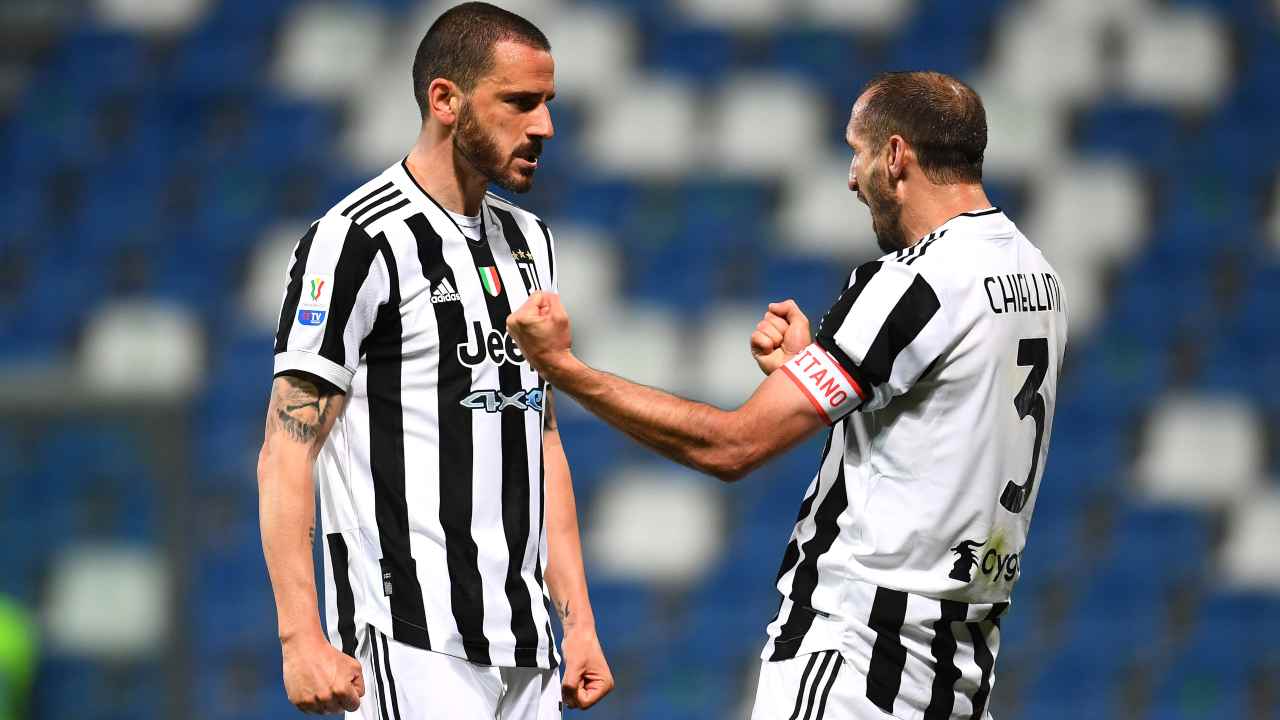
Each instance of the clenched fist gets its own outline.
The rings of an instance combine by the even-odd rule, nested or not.
[[[353,658],[341,652],[321,637],[292,640],[282,644],[284,685],[290,702],[304,712],[322,714],[356,711],[365,692],[361,665]]]
[[[539,291],[532,294],[523,305],[507,318],[507,330],[515,339],[525,357],[533,368],[549,379],[549,372],[556,361],[569,356],[572,342],[572,336],[570,320],[557,294]]]
[[[768,309],[752,334],[750,344],[753,357],[762,371],[768,375],[810,344],[811,340],[809,321],[794,301],[790,299],[782,302],[768,304]]]

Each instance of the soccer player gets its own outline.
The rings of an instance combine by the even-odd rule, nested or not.
[[[505,318],[533,292],[557,288],[552,234],[537,217],[485,191],[490,182],[517,193],[530,190],[544,141],[552,137],[553,62],[547,38],[527,20],[486,3],[466,3],[448,10],[429,28],[418,49],[411,76],[424,123],[409,155],[349,195],[310,227],[292,257],[275,346],[275,374],[258,468],[262,541],[277,606],[285,687],[290,701],[305,711],[383,720],[482,718],[544,720],[561,717],[561,703],[586,709],[612,690],[613,680],[599,644],[586,585],[569,469],[558,433],[551,394],[505,331]],[[318,479],[325,559],[328,641],[320,626],[311,551],[315,527],[313,474]],[[550,618],[552,599],[563,625],[563,681]]]
[[[868,206],[884,257],[857,267],[814,335],[795,302],[773,303],[751,338],[751,350],[767,378],[741,408],[728,412],[637,385],[583,364],[572,355],[570,322],[555,293],[536,294],[507,321],[525,355],[547,381],[635,439],[680,462],[727,480],[736,480],[821,428],[830,426],[816,475],[808,487],[776,581],[782,602],[768,629],[753,717],[757,720],[808,718],[985,718],[992,687],[1001,616],[1008,608],[1048,447],[1067,326],[1062,286],[1042,255],[1001,211],[990,206],[980,181],[987,131],[982,101],[968,86],[944,74],[919,72],[883,75],[869,83],[853,107],[845,138],[853,151],[848,187]]]

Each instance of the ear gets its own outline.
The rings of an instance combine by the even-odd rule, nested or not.
[[[444,78],[435,78],[430,83],[427,90],[427,99],[430,115],[443,125],[450,128],[456,123],[462,100],[462,96],[460,90],[456,84]]]
[[[896,134],[890,136],[886,142],[886,170],[889,180],[900,180],[904,177],[909,160],[908,157],[912,151],[904,138]]]

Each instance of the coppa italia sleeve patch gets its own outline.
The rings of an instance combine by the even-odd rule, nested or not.
[[[832,424],[860,405],[864,399],[862,389],[835,359],[817,343],[813,343],[796,355],[781,368],[806,396],[827,423]]]

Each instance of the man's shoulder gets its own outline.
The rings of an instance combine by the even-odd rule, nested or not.
[[[325,225],[344,226],[356,226],[361,233],[372,236],[378,234],[374,224],[387,218],[396,218],[404,215],[403,209],[411,205],[413,197],[410,187],[406,185],[400,173],[400,165],[396,164],[365,181],[335,203],[317,221]]]

